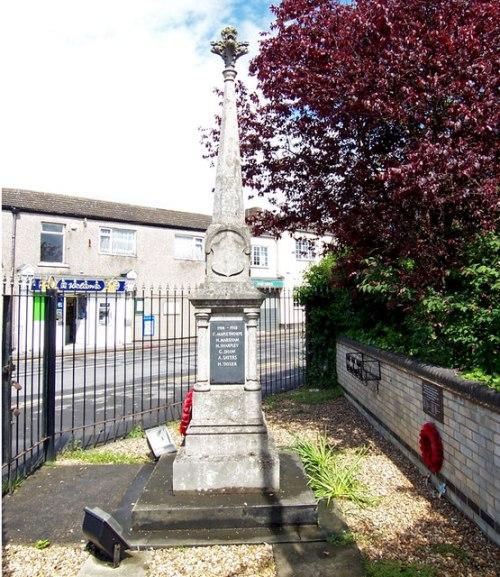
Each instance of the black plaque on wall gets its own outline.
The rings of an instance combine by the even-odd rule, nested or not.
[[[210,382],[213,384],[244,384],[245,380],[245,328],[244,321],[210,321]]]
[[[423,411],[437,420],[442,423],[444,415],[443,410],[443,392],[442,388],[422,379],[422,393]]]

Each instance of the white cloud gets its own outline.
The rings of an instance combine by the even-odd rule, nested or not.
[[[175,209],[211,212],[214,172],[201,157],[198,126],[210,126],[217,104],[211,90],[217,84],[222,85],[222,61],[210,53],[209,41],[216,38],[221,28],[232,22],[237,15],[232,0],[18,0],[2,4],[0,31],[3,88],[0,93],[1,127],[1,185],[94,197]],[[245,20],[237,22],[241,38],[251,41],[255,53],[259,29],[265,18],[261,1],[254,17],[245,9]],[[239,65],[244,77],[250,59],[244,58]]]

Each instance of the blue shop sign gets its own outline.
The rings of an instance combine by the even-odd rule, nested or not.
[[[124,292],[126,287],[126,281],[113,279],[106,280],[102,279],[70,279],[65,278],[57,280],[51,279],[47,280],[37,279],[33,280],[32,291],[44,291],[50,288],[56,288],[61,291],[97,292],[106,292],[111,293],[120,292]]]

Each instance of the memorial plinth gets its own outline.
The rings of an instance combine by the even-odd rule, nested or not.
[[[269,437],[261,406],[261,391],[257,368],[257,328],[263,294],[250,283],[250,232],[245,222],[234,80],[236,76],[235,65],[237,58],[247,52],[247,44],[237,42],[235,29],[226,28],[223,32],[221,41],[212,43],[212,51],[224,59],[224,105],[218,154],[213,220],[207,231],[205,248],[206,256],[206,280],[192,296],[191,301],[195,309],[197,336],[197,377],[194,385],[192,419],[184,443],[173,464],[173,493],[188,491],[276,491],[279,487],[279,458]]]

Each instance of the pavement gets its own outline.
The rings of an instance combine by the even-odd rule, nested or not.
[[[12,495],[5,496],[3,500],[3,543],[33,544],[38,540],[47,539],[54,543],[80,543],[84,538],[81,530],[84,506],[97,506],[112,514],[125,529],[130,526],[132,506],[138,499],[154,468],[153,463],[144,465],[66,465],[44,466],[27,479]],[[272,544],[278,577],[364,577],[364,571],[361,555],[355,544],[339,546],[329,544],[325,540],[319,541],[317,531],[310,537],[304,531],[300,541],[288,542],[286,538]],[[116,577],[145,576],[149,551],[133,551],[122,562],[119,568],[113,570],[110,565],[91,557],[84,564],[78,577],[95,577],[109,575]],[[339,534],[347,528],[338,511],[320,503],[318,509],[320,527],[324,535]],[[231,541],[221,538],[218,542],[236,542],[241,543],[256,542],[252,530],[240,533],[239,540],[234,541],[234,529],[229,529],[233,536]],[[215,544],[208,534],[205,542],[198,541],[198,545]],[[181,541],[169,544],[179,546]],[[263,538],[257,542],[267,541]]]
[[[84,539],[81,530],[83,518],[83,510],[85,506],[97,506],[108,512],[114,513],[119,509],[124,497],[144,465],[65,465],[43,466],[24,481],[20,487],[11,495],[6,495],[3,499],[3,543],[33,544],[38,540],[47,539],[53,543],[79,543]]]

